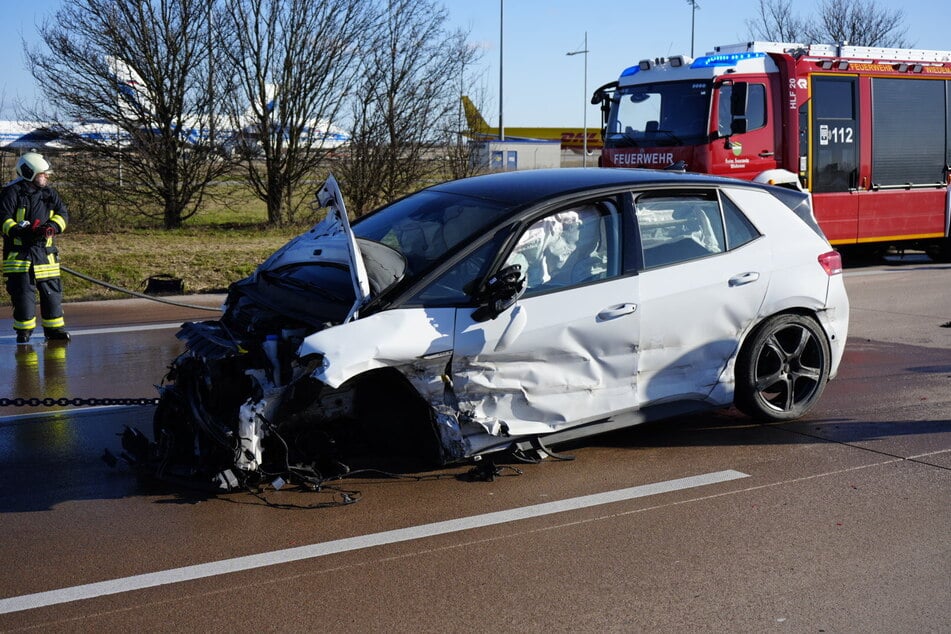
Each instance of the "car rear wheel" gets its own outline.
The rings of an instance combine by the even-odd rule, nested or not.
[[[824,332],[815,319],[802,315],[786,314],[771,318],[759,325],[746,342],[737,359],[735,405],[744,413],[756,419],[773,422],[798,419],[811,408],[822,394],[830,371],[830,348]]]

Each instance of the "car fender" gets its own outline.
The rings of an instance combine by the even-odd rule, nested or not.
[[[442,371],[453,351],[455,308],[409,308],[385,311],[316,332],[304,339],[298,352],[300,359],[317,354],[324,360],[313,373],[314,378],[335,389],[356,376],[370,370],[389,367],[403,367],[408,379],[419,389],[421,384],[431,386],[441,380]]]

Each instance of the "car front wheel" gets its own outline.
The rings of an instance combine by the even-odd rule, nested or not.
[[[824,332],[814,318],[793,314],[786,314],[771,318],[758,326],[746,342],[737,359],[735,402],[738,409],[756,419],[770,422],[791,420],[801,417],[813,406],[823,392],[830,371],[830,348]]]

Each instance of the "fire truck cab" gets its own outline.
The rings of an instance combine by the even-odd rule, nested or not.
[[[696,60],[684,55],[641,61],[623,71],[618,80],[596,90],[591,103],[601,103],[604,147],[599,164],[605,167],[660,168],[683,162],[687,170],[795,187],[812,192],[816,217],[831,243],[882,248],[891,245],[925,248],[934,259],[951,261],[951,187],[951,52],[765,42],[721,46]]]

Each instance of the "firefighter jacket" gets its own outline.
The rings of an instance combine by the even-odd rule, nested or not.
[[[3,255],[2,274],[27,273],[32,269],[37,280],[60,277],[60,266],[54,237],[38,236],[33,232],[15,237],[10,236],[11,230],[25,222],[31,227],[47,224],[52,227],[56,236],[65,230],[68,220],[68,212],[58,193],[51,187],[38,187],[26,180],[18,179],[4,186],[0,201],[0,224],[3,236]]]

